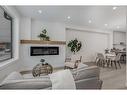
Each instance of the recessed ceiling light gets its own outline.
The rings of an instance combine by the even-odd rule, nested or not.
[[[41,15],[42,11],[43,10],[38,10],[38,14],[39,12]]]
[[[119,27],[121,26],[117,26],[117,29],[121,28]]]
[[[87,22],[91,23],[93,21],[90,20]]]
[[[68,16],[67,15],[67,19],[70,19],[72,17]]]
[[[103,24],[106,26],[108,26],[108,24]]]
[[[113,7],[113,10],[116,10],[117,8],[118,7]]]

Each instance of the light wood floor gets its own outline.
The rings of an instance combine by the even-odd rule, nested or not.
[[[121,67],[121,69],[117,69],[117,70],[114,68],[103,68],[99,67],[101,68],[100,75],[101,80],[103,80],[102,90],[103,89],[122,89],[123,88],[124,89],[125,88],[126,74],[126,65],[125,64],[121,64],[122,69]]]

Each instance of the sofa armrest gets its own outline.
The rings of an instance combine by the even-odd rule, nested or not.
[[[40,79],[36,78],[33,78],[35,79],[27,79],[15,80],[11,80],[8,82],[4,84],[0,85],[0,89],[45,89],[51,87],[52,87],[52,83],[51,83],[50,79],[46,78],[44,79],[38,78]]]
[[[98,77],[99,80],[100,70],[97,66],[91,66],[89,67],[83,68],[71,70],[72,74],[74,75],[74,79],[75,81],[89,78],[94,77]]]

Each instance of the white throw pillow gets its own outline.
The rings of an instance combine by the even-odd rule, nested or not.
[[[76,67],[75,66],[75,63],[73,62],[65,62],[65,66],[72,68]]]
[[[75,62],[76,60],[80,60],[80,56],[78,55],[72,55],[71,58],[71,62]]]
[[[65,70],[61,70],[57,72],[50,74],[49,75],[50,79],[52,83],[52,89],[76,89],[76,88],[73,76],[69,69]]]
[[[2,84],[4,84],[8,82],[10,80],[15,80],[24,79],[22,75],[18,72],[13,72],[7,76],[3,81]]]

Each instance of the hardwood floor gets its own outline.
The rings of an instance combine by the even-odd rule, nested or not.
[[[126,74],[126,65],[125,64],[121,64],[121,69],[117,69],[116,71],[115,67],[113,68],[101,68],[100,66],[101,70],[100,73],[100,77],[103,81],[102,89],[120,89],[125,88]]]

